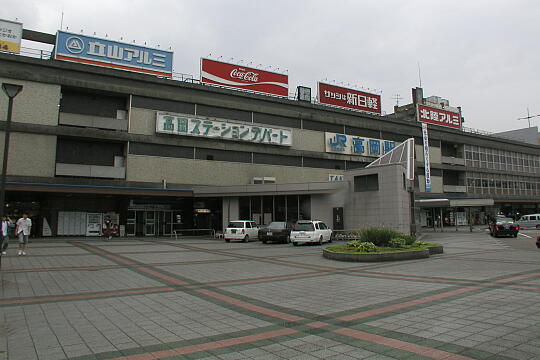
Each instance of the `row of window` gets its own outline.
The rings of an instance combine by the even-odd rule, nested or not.
[[[487,193],[499,193],[504,190],[505,193],[512,194],[540,194],[540,179],[531,177],[513,176],[514,175],[496,174],[470,173],[467,176],[467,186],[469,192],[476,192]]]
[[[465,157],[467,166],[485,168],[532,173],[540,173],[540,157],[533,155],[515,152],[470,145],[465,145]]]

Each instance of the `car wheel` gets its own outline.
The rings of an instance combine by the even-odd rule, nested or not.
[[[334,237],[333,233],[332,233],[329,238],[328,242],[331,243],[333,242],[333,235]]]
[[[498,236],[496,232],[494,232],[493,235],[493,237],[497,238]]]
[[[291,242],[290,237],[291,236],[287,236],[284,243],[288,244],[289,243]]]
[[[319,245],[322,245],[323,243],[323,236],[321,235],[319,239]]]
[[[248,241],[249,243],[249,235],[246,235],[243,240],[243,242],[247,243]]]
[[[267,241],[266,240],[262,240],[263,245],[264,244],[267,244]]]
[[[295,246],[298,246],[299,245],[298,242],[293,242],[294,247]]]
[[[225,239],[225,242],[229,243],[230,241],[230,239]]]
[[[539,230],[540,230],[540,225],[536,225],[536,229]]]
[[[514,233],[513,236],[515,238],[517,238],[518,234],[519,233]]]

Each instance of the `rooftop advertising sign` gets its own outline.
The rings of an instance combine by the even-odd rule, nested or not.
[[[286,75],[238,65],[202,58],[201,59],[201,82],[209,84],[213,84],[256,92],[281,96],[288,96],[288,76]]]
[[[173,53],[171,52],[98,38],[58,31],[56,36],[55,59],[75,62],[124,70],[168,77],[172,77],[172,71]]]
[[[156,114],[156,133],[160,133],[189,136],[211,138],[267,144],[271,145],[292,146],[293,135],[291,128],[281,128],[259,125],[251,123],[236,122],[227,120],[200,118],[193,115],[173,114],[158,112]]]
[[[351,109],[363,111],[377,114],[381,114],[381,99],[380,95],[365,92],[353,89],[346,88],[319,82],[318,85],[318,97],[320,103]]]
[[[0,19],[0,51],[4,51],[18,54],[20,51],[20,47],[22,36],[22,23],[15,22],[6,20]]]
[[[351,155],[371,156],[378,157],[394,149],[396,145],[396,141],[376,139],[358,136],[325,132],[325,151],[331,153],[337,153]]]
[[[445,110],[424,105],[418,103],[417,108],[417,117],[418,121],[425,123],[433,124],[446,127],[461,129],[461,117],[459,113],[452,112]]]

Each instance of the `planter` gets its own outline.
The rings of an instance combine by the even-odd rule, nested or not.
[[[403,251],[383,253],[352,253],[334,252],[323,248],[323,257],[330,259],[339,261],[358,262],[376,262],[391,261],[408,260],[425,258],[429,258],[430,254],[430,250],[429,248],[422,250]],[[434,248],[438,248],[438,246],[434,246]],[[442,245],[441,247],[441,253],[442,251]]]
[[[439,254],[443,254],[444,250],[442,245],[433,245],[435,246],[430,246],[428,247],[430,255]]]

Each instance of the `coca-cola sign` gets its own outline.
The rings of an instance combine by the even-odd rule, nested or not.
[[[201,82],[209,84],[219,85],[256,92],[282,96],[288,96],[288,76],[283,74],[261,70],[240,65],[232,64],[204,58],[201,58]]]

